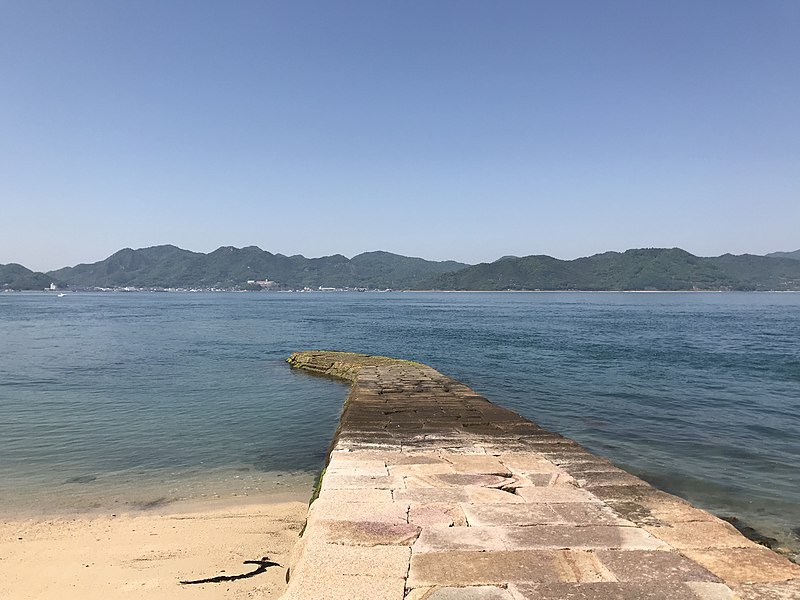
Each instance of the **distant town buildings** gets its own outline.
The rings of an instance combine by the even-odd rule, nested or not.
[[[267,289],[275,287],[278,284],[274,281],[269,280],[265,279],[263,280],[247,280],[247,285],[257,285],[263,288]]]

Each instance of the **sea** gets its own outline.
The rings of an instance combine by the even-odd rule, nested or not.
[[[285,360],[293,350],[328,349],[394,356],[424,362],[474,388],[490,400],[577,441],[651,483],[722,516],[735,517],[796,551],[800,542],[800,293],[461,293],[355,292],[153,293],[0,293],[0,516],[99,511],[143,510],[187,499],[251,497],[292,492],[307,497],[322,466],[348,389],[345,384],[291,370]]]

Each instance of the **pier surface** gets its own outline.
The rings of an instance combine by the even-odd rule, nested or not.
[[[294,552],[285,600],[800,600],[800,566],[749,540],[724,521],[650,485],[578,445],[486,400],[468,387],[423,364],[380,357],[334,352],[295,352],[288,361],[295,367],[353,382],[317,497],[310,506],[306,528]]]

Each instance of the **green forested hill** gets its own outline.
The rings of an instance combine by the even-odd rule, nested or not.
[[[800,261],[783,258],[772,258],[748,255],[737,256],[729,255],[713,258],[701,258],[677,248],[669,249],[634,249],[622,253],[610,252],[569,261],[558,260],[548,256],[509,257],[490,263],[484,263],[433,278],[423,283],[423,288],[447,290],[721,290],[800,290]]]
[[[244,285],[246,281],[268,279],[286,287],[295,288],[324,286],[329,287],[410,288],[427,278],[467,266],[453,261],[437,262],[380,252],[365,253],[351,259],[338,255],[309,259],[299,255],[291,256],[270,253],[254,246],[242,248],[222,247],[208,254],[190,252],[173,246],[158,246],[138,250],[124,249],[104,260],[91,264],[83,264],[54,271],[49,274],[74,288],[104,287],[231,287]]]
[[[749,255],[736,255],[726,254],[719,257],[703,259],[723,270],[738,281],[739,289],[768,290],[800,290],[800,260],[790,258]]]
[[[42,290],[49,287],[51,283],[58,283],[60,282],[49,275],[32,271],[19,264],[12,263],[10,264],[0,265],[0,290]]]
[[[242,248],[222,247],[208,254],[187,251],[170,245],[133,250],[124,249],[99,262],[60,269],[46,274],[33,272],[17,264],[0,265],[0,289],[43,289],[53,282],[75,289],[134,287],[226,288],[245,287],[248,280],[272,280],[285,289],[328,287],[461,290],[800,290],[800,260],[784,256],[725,255],[711,258],[698,257],[680,249],[636,249],[623,252],[609,252],[567,261],[541,255],[521,257],[507,256],[493,262],[471,266],[452,261],[435,262],[378,251],[360,254],[350,259],[339,254],[318,258],[273,254],[254,246]]]
[[[766,255],[767,257],[776,258],[788,258],[798,260],[800,260],[800,249],[790,252],[774,252]]]

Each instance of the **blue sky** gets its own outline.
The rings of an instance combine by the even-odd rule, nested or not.
[[[678,246],[699,255],[800,249],[800,1],[508,1],[220,2],[148,0],[114,2],[3,0],[0,8],[0,263],[17,262],[38,270],[100,260],[120,248],[172,243],[191,250],[210,251],[221,245],[257,245],[269,251],[314,256],[381,249],[425,258],[487,262],[504,255],[548,254],[562,259],[633,247]]]

